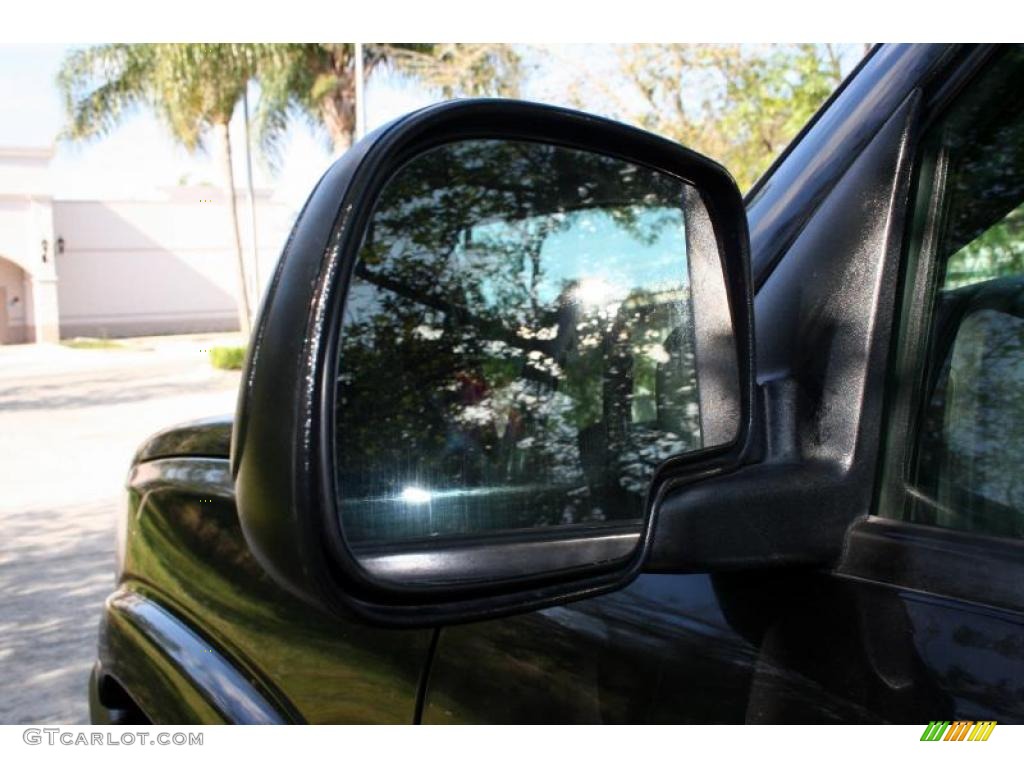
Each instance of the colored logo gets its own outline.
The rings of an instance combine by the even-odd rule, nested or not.
[[[931,721],[926,728],[920,739],[922,741],[987,741],[997,723],[996,721],[957,721],[953,722],[947,721]]]

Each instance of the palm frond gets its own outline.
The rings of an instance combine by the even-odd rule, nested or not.
[[[153,63],[153,52],[150,46],[109,44],[72,51],[65,59],[57,75],[57,85],[64,104],[67,122],[59,138],[72,139],[84,139],[106,135],[115,128],[132,108],[147,102],[149,95],[149,76]]]

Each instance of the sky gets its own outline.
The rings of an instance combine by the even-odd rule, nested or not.
[[[190,154],[175,143],[155,117],[143,109],[127,117],[108,137],[75,143],[56,141],[65,116],[55,81],[62,59],[72,45],[0,45],[0,102],[4,107],[0,124],[0,146],[55,146],[56,153],[51,165],[53,192],[56,199],[138,199],[162,197],[161,189],[182,184],[220,183],[219,167],[211,151]],[[566,103],[573,82],[581,79],[608,84],[614,81],[615,57],[608,45],[574,44],[521,48],[529,75],[522,88],[522,97],[536,101]],[[273,174],[256,152],[254,156],[254,182],[257,189],[271,189],[274,197],[297,213],[313,186],[332,161],[324,134],[315,134],[307,125],[297,120],[290,128],[278,171]],[[437,100],[435,95],[393,74],[376,72],[367,85],[367,125],[368,129]],[[232,125],[232,148],[244,147],[244,131],[239,108]],[[244,185],[244,153],[236,150],[233,157],[237,184]],[[586,110],[607,114],[599,103],[587,103]],[[254,85],[249,100],[252,107],[258,94]],[[859,53],[855,52],[844,68],[848,70]]]
[[[176,144],[155,117],[143,110],[129,116],[107,137],[76,143],[56,141],[65,117],[55,79],[64,55],[74,46],[60,45],[0,45],[0,101],[4,106],[4,119],[0,121],[0,146],[55,146],[56,153],[51,165],[54,195],[58,199],[135,199],[161,196],[161,189],[182,183],[220,183],[219,168],[211,151],[191,154]],[[274,197],[297,211],[332,159],[325,137],[317,134],[299,120],[289,130],[278,172],[272,173],[258,154],[254,154],[254,186],[272,189]],[[434,95],[394,75],[374,73],[367,86],[367,125],[369,129],[437,100]],[[525,98],[554,102],[567,92],[569,78],[582,67],[593,67],[596,60],[605,59],[594,45],[554,46],[545,53],[555,66],[545,67],[544,76],[527,81]],[[232,147],[244,147],[244,129],[239,108],[232,123]],[[237,149],[233,156],[237,183],[244,184],[244,156]],[[249,100],[251,110],[257,94],[255,86]]]
[[[142,110],[126,118],[110,136],[80,143],[59,142],[55,140],[64,122],[63,106],[54,79],[69,45],[0,45],[0,101],[4,106],[0,129],[0,146],[54,146],[56,151],[51,167],[54,195],[57,199],[134,199],[160,196],[160,189],[186,183],[219,183],[220,178],[216,158],[209,152],[190,154],[175,143],[154,116]],[[258,156],[254,155],[254,183],[257,188],[272,188],[275,198],[298,210],[332,158],[324,138],[299,121],[290,128],[279,171],[273,175]],[[434,101],[432,95],[389,76],[373,78],[367,89],[367,123],[370,128]],[[244,130],[239,109],[231,126],[233,147],[244,146]],[[236,178],[241,186],[244,178],[244,157],[238,150],[234,154]]]

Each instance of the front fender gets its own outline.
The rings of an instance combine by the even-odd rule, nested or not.
[[[284,716],[270,703],[268,696],[249,680],[205,638],[155,599],[124,585],[107,599],[99,636],[99,662],[92,676],[90,698],[93,722],[101,722],[107,718],[99,695],[106,677],[113,678],[129,695],[151,721],[168,724],[204,724],[227,723],[272,724],[285,722]]]

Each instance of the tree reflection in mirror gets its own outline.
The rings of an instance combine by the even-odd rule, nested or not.
[[[667,458],[702,447],[693,319],[686,248],[685,183],[666,174],[600,154],[540,143],[480,139],[449,143],[420,154],[401,168],[382,190],[359,252],[344,310],[337,383],[336,474],[340,513],[347,541],[355,545],[573,525],[639,524],[653,471]]]

